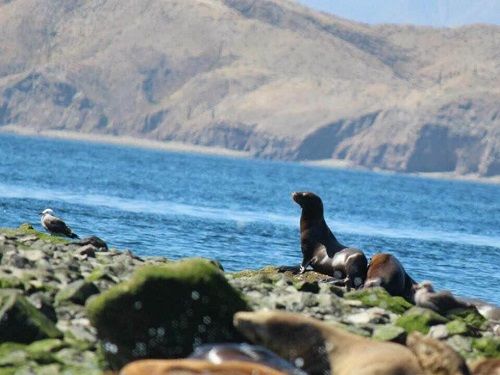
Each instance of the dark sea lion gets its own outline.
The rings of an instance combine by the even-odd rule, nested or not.
[[[379,286],[384,288],[391,296],[400,296],[413,303],[414,302],[413,287],[416,283],[406,272],[403,266],[392,254],[380,253],[373,256],[369,264],[366,278],[364,288]]]
[[[424,281],[414,286],[414,300],[416,305],[422,307],[431,309],[441,314],[446,314],[449,310],[458,309],[474,308],[474,306],[466,302],[461,301],[456,298],[448,291],[435,292],[431,282],[429,281]]]
[[[300,228],[301,248],[303,256],[303,260],[300,267],[299,272],[303,273],[308,266],[312,267],[314,271],[332,276],[338,279],[344,279],[347,284],[354,287],[358,287],[363,283],[366,272],[367,262],[366,258],[362,251],[354,248],[349,248],[338,241],[326,223],[324,217],[324,210],[321,198],[312,192],[293,192],[292,199],[302,207],[300,222]]]
[[[128,364],[119,372],[119,375],[286,375],[286,373],[279,371],[261,364],[243,361],[227,361],[219,364],[215,364],[209,361],[194,359],[181,359],[171,360],[150,359],[134,361]]]
[[[370,374],[399,375],[415,375],[423,373],[415,355],[405,346],[389,342],[382,342],[356,335],[336,326],[300,314],[277,311],[260,311],[256,312],[239,312],[235,314],[234,325],[239,330],[250,340],[255,343],[264,346],[293,363],[302,364],[301,368],[309,375],[366,375]]]
[[[292,375],[305,375],[304,372],[296,368],[290,363],[264,347],[244,343],[240,344],[208,344],[197,347],[193,353],[188,358],[205,360],[217,364],[229,361],[244,361],[258,363],[265,365]]]

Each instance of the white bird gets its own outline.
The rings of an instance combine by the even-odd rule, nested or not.
[[[66,236],[70,238],[79,238],[61,219],[55,216],[53,210],[48,208],[41,212],[41,224],[50,234]]]

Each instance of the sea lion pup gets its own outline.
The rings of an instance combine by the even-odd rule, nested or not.
[[[429,281],[424,281],[413,286],[414,292],[414,300],[416,305],[422,307],[431,309],[441,314],[445,314],[449,311],[455,309],[474,308],[474,306],[465,302],[460,301],[453,296],[451,292],[445,291],[435,292],[431,282]]]
[[[119,372],[119,375],[287,375],[285,373],[266,366],[259,363],[255,363],[242,361],[231,361],[223,362],[219,364],[215,364],[208,361],[193,359],[162,360],[156,359],[150,359],[148,360],[140,360],[129,363]]]
[[[244,361],[248,362],[259,363],[291,375],[306,375],[303,371],[299,370],[290,363],[264,347],[244,343],[240,344],[207,344],[197,347],[193,353],[188,357],[191,359],[197,359],[206,360],[212,363],[217,364],[228,361]]]
[[[64,236],[75,239],[79,238],[65,223],[64,221],[59,218],[55,216],[53,210],[48,208],[40,213],[41,217],[41,224],[50,234],[55,235]]]
[[[311,375],[364,375],[373,374],[396,375],[411,375],[423,373],[414,354],[406,347],[398,344],[387,342],[380,342],[350,333],[343,329],[327,323],[299,314],[275,311],[261,311],[257,312],[239,312],[234,315],[234,326],[252,342],[265,346],[279,355],[300,367],[307,373]]]
[[[366,288],[379,286],[384,288],[391,296],[400,296],[413,303],[414,299],[413,294],[413,287],[416,283],[406,272],[401,263],[391,254],[380,253],[374,255],[370,261],[364,286]]]
[[[366,274],[367,264],[367,259],[361,250],[356,249],[345,246],[339,242],[329,228],[324,219],[324,210],[321,198],[312,192],[293,192],[292,199],[302,207],[300,222],[301,242],[301,247],[303,259],[298,273],[303,273],[309,265],[317,272],[332,276],[338,279],[342,279],[348,285],[354,287],[358,287],[362,285]]]
[[[464,359],[448,345],[444,342],[426,336],[414,330],[408,337],[406,343],[407,347],[415,354],[420,365],[426,374],[453,375],[470,375],[470,372]]]

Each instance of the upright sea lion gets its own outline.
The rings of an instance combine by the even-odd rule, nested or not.
[[[292,199],[302,207],[300,222],[300,229],[301,247],[303,258],[299,271],[302,274],[310,264],[314,271],[332,276],[338,279],[343,279],[346,284],[353,287],[358,287],[362,285],[366,274],[367,264],[367,259],[361,250],[345,246],[338,241],[326,223],[324,217],[324,210],[321,198],[312,192],[293,192]]]
[[[448,291],[435,292],[431,282],[429,281],[424,281],[414,286],[414,301],[417,306],[428,308],[441,314],[445,314],[449,311],[455,309],[474,308],[474,306],[465,302],[458,300]]]
[[[413,291],[413,287],[416,283],[406,272],[404,268],[397,258],[390,254],[380,253],[373,256],[369,264],[366,279],[364,286],[365,288],[377,286],[383,287],[391,296],[401,296],[411,302],[414,302]]]
[[[336,326],[299,314],[274,311],[260,311],[258,312],[239,312],[235,315],[234,324],[248,339],[255,343],[265,346],[287,360],[298,365],[307,373],[313,375],[364,375],[373,374],[396,375],[409,375],[424,374],[414,354],[407,348],[398,344],[387,342],[381,342],[358,336]]]

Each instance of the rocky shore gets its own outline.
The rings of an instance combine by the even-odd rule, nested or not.
[[[0,229],[0,374],[100,374],[119,370],[125,364],[139,358],[183,358],[190,354],[193,348],[204,343],[245,341],[232,325],[232,317],[235,311],[269,309],[301,313],[340,326],[353,333],[378,340],[405,343],[410,332],[417,331],[447,344],[462,356],[469,366],[483,358],[500,358],[500,342],[498,322],[489,321],[474,310],[453,311],[445,317],[430,310],[415,307],[400,297],[391,297],[382,289],[348,291],[325,282],[326,276],[311,272],[298,276],[289,272],[281,273],[274,267],[231,273],[222,273],[215,262],[199,259],[192,259],[173,262],[159,257],[141,259],[130,252],[78,244],[37,232],[27,223],[16,229]]]

